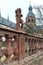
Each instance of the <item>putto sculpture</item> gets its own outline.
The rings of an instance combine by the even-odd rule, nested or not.
[[[23,17],[23,15],[21,13],[21,8],[17,8],[15,11],[16,17],[16,29],[21,30],[23,30],[23,21],[21,17]]]

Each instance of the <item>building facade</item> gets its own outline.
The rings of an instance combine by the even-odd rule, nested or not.
[[[38,25],[37,27],[36,22],[37,22],[36,19],[35,15],[32,10],[33,9],[31,5],[29,7],[29,11],[26,17],[26,23],[25,28],[27,33],[32,34],[38,36],[36,35],[41,36],[43,36],[43,31],[42,33],[43,29],[43,25]]]

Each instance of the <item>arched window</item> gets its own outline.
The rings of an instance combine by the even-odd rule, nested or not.
[[[30,19],[28,19],[28,22],[30,22]]]
[[[32,23],[34,21],[32,18]]]

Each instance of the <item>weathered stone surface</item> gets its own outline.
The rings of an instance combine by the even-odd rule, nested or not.
[[[34,54],[30,56],[28,56],[23,59],[22,59],[19,61],[15,60],[17,61],[13,61],[7,64],[3,64],[6,65],[43,65],[43,52],[39,52],[36,54]]]

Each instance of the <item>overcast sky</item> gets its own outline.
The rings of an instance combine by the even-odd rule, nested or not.
[[[28,8],[30,4],[30,1],[31,1],[31,4],[32,6],[37,5],[35,6],[39,5],[43,5],[43,0],[5,0],[0,0],[0,8],[2,17],[7,18],[8,15],[9,17],[9,19],[13,22],[15,22],[15,9],[20,8],[22,9],[23,19],[25,19],[28,12]]]

